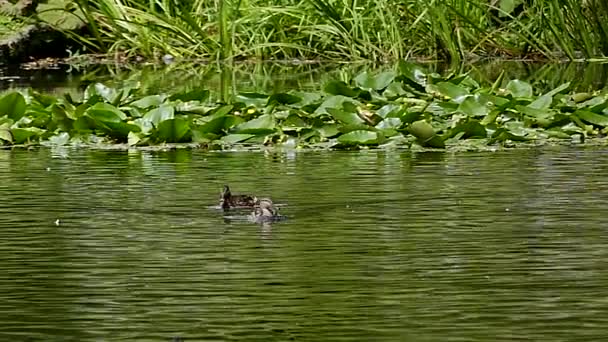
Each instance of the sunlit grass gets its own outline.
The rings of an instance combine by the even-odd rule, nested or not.
[[[603,57],[608,54],[608,4],[602,0],[547,0],[525,1],[517,10],[505,0],[492,1],[482,0],[303,0],[299,1],[275,0],[271,1],[249,0],[198,0],[183,2],[164,0],[94,0],[96,1],[76,1],[95,38],[90,44],[101,50],[158,58],[166,53],[191,58],[321,59],[342,60],[366,60],[385,61],[416,56],[457,61],[473,56],[543,56],[547,58],[580,58]]]

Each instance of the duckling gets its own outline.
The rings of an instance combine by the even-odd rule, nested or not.
[[[236,207],[254,207],[258,199],[249,195],[231,195],[230,189],[228,185],[224,185],[223,191],[222,191],[220,199],[220,204],[221,208],[225,210]]]
[[[251,221],[258,222],[274,221],[283,217],[278,214],[278,210],[274,206],[272,200],[267,198],[257,199],[256,197],[256,205],[254,210],[249,217]]]

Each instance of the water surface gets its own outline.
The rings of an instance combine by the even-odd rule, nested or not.
[[[502,341],[525,340],[568,341],[601,340],[606,336],[608,323],[608,217],[604,214],[608,197],[608,152],[603,149],[559,148],[486,153],[341,152],[207,153],[199,151],[131,152],[84,151],[55,149],[0,151],[0,337],[5,340],[34,341],[74,341],[125,340],[169,341],[176,335],[187,341],[287,341]],[[225,182],[235,191],[267,196],[284,205],[280,211],[290,219],[268,226],[224,219],[221,212],[212,208]]]

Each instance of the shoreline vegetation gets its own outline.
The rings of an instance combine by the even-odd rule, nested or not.
[[[80,48],[72,49],[73,54],[103,54],[129,61],[143,60],[158,61],[168,58],[219,60],[309,60],[350,61],[363,60],[381,62],[418,59],[442,60],[457,63],[463,60],[496,57],[541,60],[605,60],[608,55],[608,4],[603,0],[422,0],[306,0],[298,1],[276,0],[216,0],[175,1],[171,0],[111,0],[77,1],[57,0],[39,1],[27,0],[11,1],[0,1],[0,34],[15,31],[16,23],[34,23],[63,32],[71,41],[80,44]]]
[[[492,85],[484,86],[468,74],[451,73],[443,75],[428,71],[420,65],[402,61],[392,69],[373,74],[364,72],[349,80],[331,80],[325,83],[322,91],[293,91],[268,94],[258,93],[233,93],[229,87],[219,89],[220,95],[203,88],[157,94],[149,94],[136,87],[112,88],[99,83],[89,85],[80,99],[68,94],[54,96],[30,90],[5,92],[0,99],[0,142],[7,146],[106,146],[110,148],[157,146],[162,148],[197,147],[213,150],[280,148],[297,149],[343,149],[376,148],[476,150],[549,144],[583,144],[591,139],[595,143],[603,143],[608,132],[608,93],[604,90],[574,92],[568,82],[553,89],[540,91],[524,81],[499,77]]]

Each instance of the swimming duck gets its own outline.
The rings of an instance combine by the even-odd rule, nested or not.
[[[262,222],[275,221],[283,219],[284,217],[278,214],[278,210],[274,206],[272,200],[265,198],[257,199],[256,205],[254,211],[250,214],[249,219],[255,222]]]
[[[238,207],[254,207],[258,201],[256,197],[248,195],[231,195],[230,189],[228,185],[224,185],[223,191],[222,191],[220,199],[220,205],[222,209],[228,209]]]

